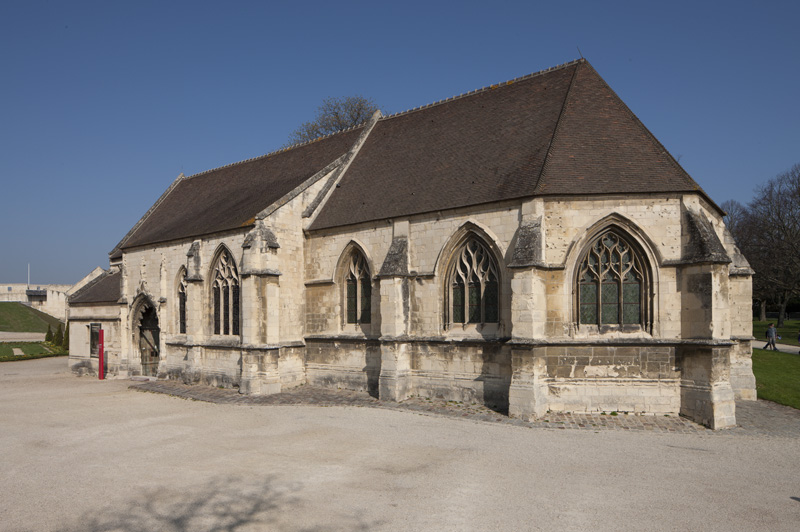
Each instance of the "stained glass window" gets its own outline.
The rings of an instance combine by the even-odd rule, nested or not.
[[[492,254],[485,245],[473,237],[466,242],[456,255],[456,261],[451,274],[450,290],[451,312],[452,323],[499,323],[499,288],[497,266]]]
[[[181,278],[178,290],[179,318],[179,334],[186,334],[186,289],[187,287],[185,277],[185,270],[183,270],[181,274]]]
[[[212,290],[213,294],[214,316],[214,334],[233,335],[240,335],[240,301],[239,278],[235,263],[228,250],[223,250],[218,257],[214,273],[214,278]]]
[[[345,295],[346,317],[348,324],[369,324],[371,321],[371,310],[372,282],[366,260],[360,252],[354,250],[351,257],[348,265],[347,276],[345,282],[346,291]]]
[[[626,240],[612,229],[601,234],[590,246],[581,264],[578,277],[578,319],[580,324],[614,325],[642,325],[644,321],[642,310],[644,308],[645,276],[642,260]]]

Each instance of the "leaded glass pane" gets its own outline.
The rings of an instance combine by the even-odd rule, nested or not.
[[[223,334],[228,335],[230,334],[230,297],[229,288],[227,285],[222,288],[223,300],[223,308],[224,314],[223,321]]]
[[[220,317],[220,291],[219,286],[214,285],[213,290],[213,296],[214,318],[214,334],[220,334],[221,327],[220,329],[221,322]]]
[[[583,324],[597,324],[597,308],[595,304],[590,305],[580,305],[580,322]]]
[[[475,282],[469,282],[469,323],[481,323],[480,290],[480,284]]]
[[[182,290],[179,294],[179,334],[186,334],[186,293]]]
[[[603,304],[619,303],[619,284],[616,282],[608,282],[603,284],[601,290],[601,300]]]
[[[232,324],[232,334],[236,335],[240,334],[240,313],[239,315],[240,304],[239,285],[235,285],[231,287],[232,295],[232,313],[233,317]]]
[[[631,283],[623,283],[623,301],[625,304],[634,303],[640,303],[640,285]]]
[[[453,294],[453,323],[465,323],[465,309],[464,305],[465,293],[465,287],[463,283],[459,278],[458,282],[454,283],[452,290]]]
[[[357,323],[357,288],[355,279],[352,278],[347,280],[346,286],[347,296],[346,310],[347,312],[347,323]]]
[[[496,281],[490,281],[486,283],[484,295],[484,301],[485,323],[499,323],[499,300],[498,285]]]
[[[361,279],[361,313],[360,322],[368,325],[371,321],[371,284],[369,278]]]
[[[619,324],[619,304],[601,304],[602,324]]]
[[[619,324],[619,284],[615,282],[603,283],[601,289],[601,300],[602,304],[601,309],[602,324]]]
[[[594,283],[589,283],[583,284],[583,282],[580,286],[580,304],[591,304],[596,305],[597,301],[597,285]]]
[[[637,324],[641,323],[640,305],[638,304],[624,304],[623,309],[623,324]]]

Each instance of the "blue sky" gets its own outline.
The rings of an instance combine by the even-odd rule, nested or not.
[[[28,262],[33,283],[72,283],[99,265],[107,268],[107,254],[180,172],[189,175],[279,149],[296,126],[311,118],[324,97],[362,94],[375,100],[385,113],[398,112],[576,59],[579,51],[718,204],[730,199],[748,203],[756,186],[800,161],[800,41],[797,37],[799,2],[502,2],[284,2],[54,2],[2,0],[0,12],[0,282],[25,282]]]

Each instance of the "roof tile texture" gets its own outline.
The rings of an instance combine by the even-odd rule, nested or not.
[[[251,225],[254,217],[262,210],[291,191],[349,150],[360,134],[362,128],[356,128],[291,149],[224,167],[183,179],[163,200],[132,235],[120,246],[124,249],[137,246],[213,233]]]
[[[83,287],[69,298],[69,304],[85,304],[108,303],[116,303],[121,296],[121,275],[118,270],[100,276],[89,284]]]
[[[522,197],[533,194],[576,64],[407,113],[379,120],[342,180],[311,227],[317,229]]]
[[[603,194],[626,193],[681,192],[700,190],[697,185],[611,89],[588,63],[582,63],[576,73],[543,174],[535,191],[536,195],[555,194]]]

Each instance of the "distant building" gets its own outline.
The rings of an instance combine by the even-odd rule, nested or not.
[[[0,284],[0,302],[19,302],[46,313],[62,321],[66,321],[67,301],[67,295],[73,285],[44,284],[34,285],[29,285],[25,283],[18,283],[14,284]]]
[[[98,331],[104,331],[108,374],[123,377],[140,374],[237,389],[246,394],[270,394],[301,383],[364,390],[392,402],[416,395],[485,403],[525,419],[551,411],[681,414],[716,429],[735,425],[735,398],[756,399],[751,363],[751,270],[723,223],[723,213],[586,62],[581,60],[395,115],[376,115],[362,126],[264,156],[176,180],[110,254],[111,268],[70,297],[70,365],[75,371],[95,372]]]

